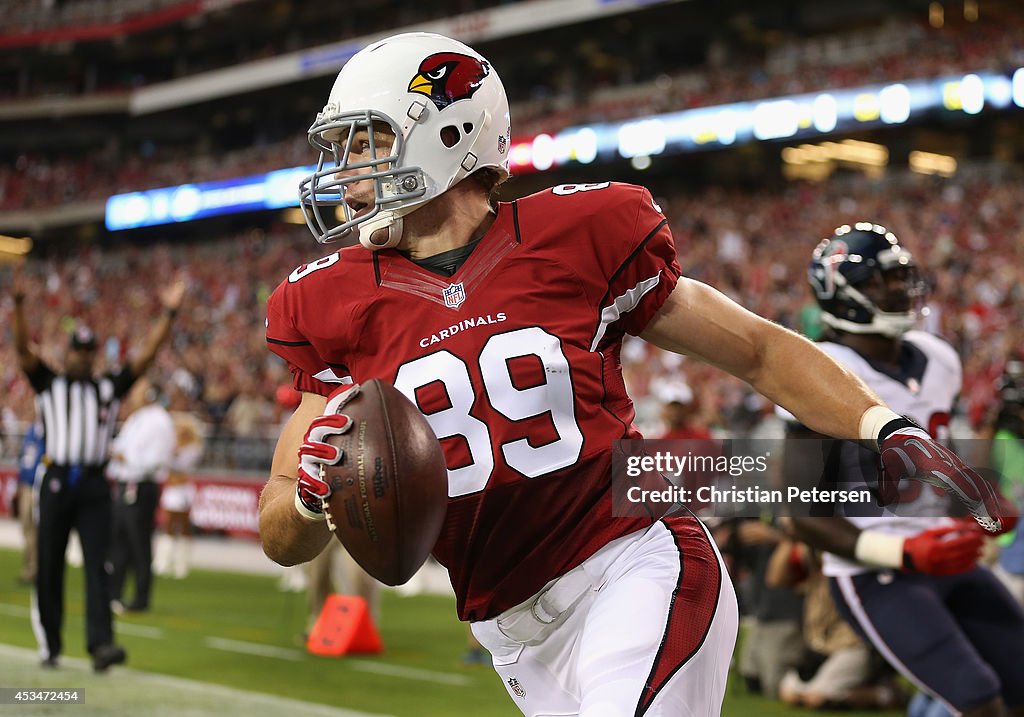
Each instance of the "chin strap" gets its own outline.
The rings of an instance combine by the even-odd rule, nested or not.
[[[363,247],[372,251],[394,248],[400,243],[403,231],[403,217],[397,215],[393,212],[379,212],[376,217],[366,221],[359,225],[359,240]],[[386,232],[386,237],[384,241],[374,240],[374,234],[379,239],[382,232]]]

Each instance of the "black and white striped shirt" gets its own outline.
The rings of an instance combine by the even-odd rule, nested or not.
[[[114,433],[120,401],[131,387],[136,378],[127,366],[116,374],[105,374],[86,381],[73,381],[63,374],[57,374],[40,361],[37,368],[27,377],[36,393],[37,412],[43,423],[47,458],[51,465],[97,467],[106,463],[110,444]]]

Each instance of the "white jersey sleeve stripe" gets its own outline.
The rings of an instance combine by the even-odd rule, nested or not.
[[[326,368],[312,377],[325,383],[352,384],[353,382],[352,376],[344,376],[340,377],[336,375],[332,369]]]
[[[611,304],[602,309],[601,320],[591,345],[590,352],[595,351],[606,333],[608,327],[616,322],[624,314],[636,308],[645,295],[657,287],[661,279],[661,270],[655,275],[641,281],[633,287],[614,299]]]

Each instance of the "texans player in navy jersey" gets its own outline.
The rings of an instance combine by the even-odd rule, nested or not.
[[[837,605],[847,621],[910,681],[954,713],[982,717],[1024,713],[1024,613],[990,571],[977,565],[984,535],[975,523],[950,519],[950,498],[941,487],[907,480],[886,510],[848,511],[832,517],[795,518],[797,532],[813,546],[826,550],[824,565]],[[950,414],[961,386],[961,362],[950,344],[933,335],[913,329],[923,289],[913,258],[892,233],[877,224],[865,222],[841,227],[814,250],[809,279],[832,335],[819,346],[859,377],[890,406],[927,427],[937,439],[947,439]],[[875,485],[877,457],[854,443],[843,443],[824,469],[820,448],[809,458],[806,442],[792,441],[787,449],[788,470],[810,471],[848,485]],[[790,437],[818,435],[796,422],[789,425]],[[1002,529],[1011,529],[1014,520],[1004,515]]]
[[[619,350],[625,333],[639,335],[661,347],[700,358],[740,377],[824,434],[862,438],[889,447],[930,439],[884,405],[879,398],[810,342],[746,311],[706,285],[681,277],[667,219],[642,187],[610,183],[562,185],[506,204],[493,201],[493,189],[507,177],[511,133],[507,97],[495,69],[473,49],[443,36],[413,32],[375,42],[348,60],[308,135],[321,160],[299,191],[311,230],[320,242],[357,236],[361,245],[342,249],[294,271],[267,302],[267,339],[271,350],[287,360],[303,400],[282,431],[260,507],[260,528],[266,554],[284,566],[311,560],[331,538],[321,507],[331,488],[318,478],[319,467],[341,459],[325,438],[350,429],[343,405],[360,383],[376,377],[394,384],[423,411],[444,449],[449,473],[449,507],[434,554],[450,573],[460,617],[469,622],[518,708],[526,715],[717,715],[721,708],[738,619],[734,589],[705,527],[688,513],[639,518],[614,516],[611,507],[611,454],[615,440],[640,438],[620,369]],[[929,475],[938,466],[921,451],[912,451],[915,472]],[[971,506],[981,520],[997,525],[994,506],[978,499]]]

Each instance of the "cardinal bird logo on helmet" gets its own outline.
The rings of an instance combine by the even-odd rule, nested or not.
[[[428,96],[437,108],[441,110],[459,100],[470,98],[480,87],[484,78],[490,74],[490,66],[486,61],[460,53],[443,52],[432,55],[423,60],[418,69],[418,73],[410,82],[408,90]]]

